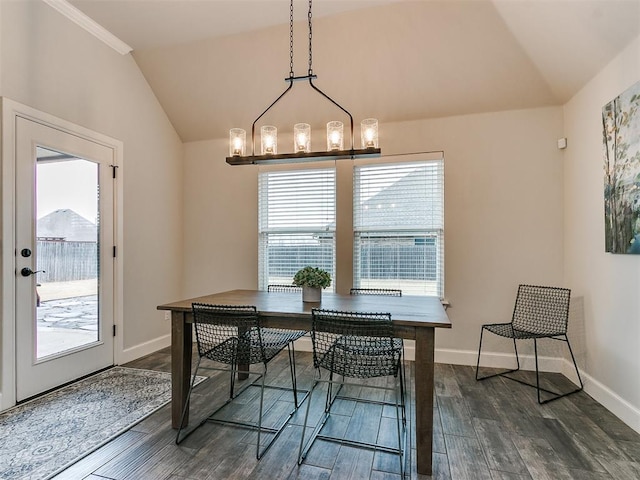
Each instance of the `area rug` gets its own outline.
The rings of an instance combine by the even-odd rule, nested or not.
[[[171,377],[169,373],[119,367],[114,367],[6,411],[0,414],[0,479],[42,480],[54,475],[141,421],[170,401],[171,393]]]

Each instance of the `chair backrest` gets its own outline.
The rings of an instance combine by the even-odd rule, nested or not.
[[[193,320],[199,356],[227,364],[244,364],[265,363],[265,356],[256,306],[244,306],[216,305],[197,303],[192,303]]]
[[[302,291],[302,287],[294,285],[290,285],[270,284],[272,285],[268,285],[268,292],[300,292]]]
[[[402,296],[402,290],[398,289],[369,288],[350,288],[350,295],[377,295],[398,296]]]
[[[393,326],[390,313],[341,312],[332,310],[312,309],[312,328],[311,333],[314,364],[316,368],[321,367],[345,377],[358,378],[368,378],[392,375],[397,375],[403,346],[401,339],[393,338]]]
[[[538,335],[545,335],[552,336],[566,334],[568,321],[570,298],[570,289],[556,287],[527,285],[521,284],[518,289],[512,320],[512,325],[514,329]]]

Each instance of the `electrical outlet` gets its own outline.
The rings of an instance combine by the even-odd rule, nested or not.
[[[165,311],[164,314],[164,319],[167,321],[171,320],[171,311]]]

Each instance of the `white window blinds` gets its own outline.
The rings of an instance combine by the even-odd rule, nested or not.
[[[291,284],[295,274],[300,268],[309,265],[326,269],[335,280],[335,247],[336,207],[335,168],[275,171],[259,173],[259,288],[266,289],[269,284]]]
[[[430,295],[442,298],[444,294],[444,163],[442,159],[416,162],[356,166],[354,174],[354,287],[367,288],[402,288],[403,294]]]

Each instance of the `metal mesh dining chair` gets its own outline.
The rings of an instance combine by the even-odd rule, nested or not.
[[[272,285],[268,285],[268,287],[267,291],[270,292],[302,292],[302,287],[296,285],[278,284],[270,284]]]
[[[402,296],[402,290],[398,289],[369,288],[350,288],[350,295],[379,295],[398,296]]]
[[[299,465],[303,462],[314,441],[319,438],[325,440],[358,447],[398,454],[400,461],[400,474],[404,476],[406,433],[406,418],[403,385],[403,340],[395,337],[390,313],[367,313],[312,309],[312,328],[311,333],[313,352],[313,362],[317,373],[309,395],[299,450]],[[345,399],[353,401],[395,406],[397,430],[397,448],[387,446],[364,440],[358,440],[322,435],[323,428],[329,419],[332,407],[336,399]],[[320,384],[327,384],[324,414],[313,430],[309,439],[304,443],[313,391]],[[394,402],[370,400],[359,397],[351,397],[339,395],[343,386],[354,386],[394,392]],[[395,385],[391,387],[377,384],[346,382],[344,378],[361,379],[369,379],[379,377],[395,377]],[[328,378],[322,378],[322,370],[328,372]]]
[[[520,284],[518,290],[511,322],[507,323],[482,324],[476,370],[476,381],[499,376],[536,388],[538,403],[543,404],[582,390],[583,384],[567,334],[568,320],[571,290],[565,288],[527,285]],[[563,393],[553,391],[540,387],[537,340],[547,338],[566,342],[576,373],[579,387],[570,391]],[[481,377],[479,373],[483,334],[485,330],[502,337],[513,339],[516,362],[516,368]],[[520,365],[516,340],[533,339],[534,348],[536,381],[535,385],[520,379],[507,375],[520,370]],[[543,400],[540,392],[545,392],[548,398]]]
[[[385,296],[402,297],[402,289],[371,288],[350,288],[350,295],[372,295],[379,296],[377,295]],[[403,373],[403,380],[406,378],[406,374],[404,362],[402,364]],[[404,381],[403,381],[402,388],[403,398],[404,403],[404,393],[406,390]]]
[[[255,306],[237,306],[194,303],[192,309],[198,354],[198,359],[182,414],[180,425],[176,438],[177,445],[199,427],[208,421],[232,425],[257,430],[256,458],[260,459],[279,435],[304,399],[299,400],[296,381],[294,341],[302,336],[307,332],[262,327]],[[230,387],[228,400],[183,436],[181,434],[185,427],[184,422],[197,375],[203,358],[229,366],[224,368],[214,367],[205,367],[210,369],[230,372]],[[259,413],[257,422],[241,422],[215,417],[219,412],[252,385],[260,388]],[[294,408],[284,420],[276,427],[262,426],[265,388],[269,388],[292,391]],[[285,348],[288,349],[292,388],[265,385],[268,363]],[[235,380],[238,373],[256,376],[255,380],[248,382],[236,393],[235,388]],[[261,433],[269,433],[273,436],[261,450]],[[250,372],[250,366],[256,364],[262,365],[262,372]]]

